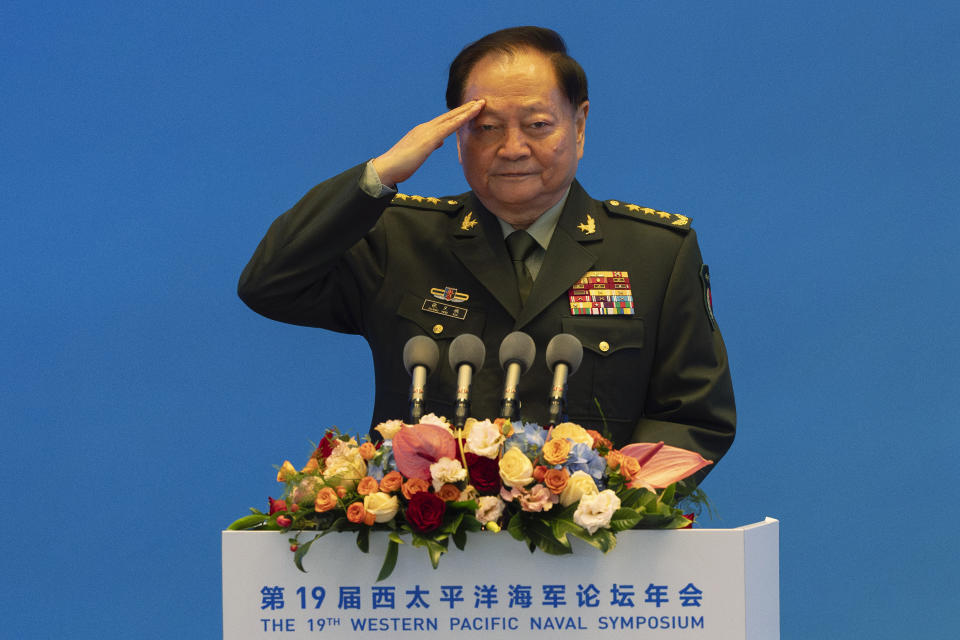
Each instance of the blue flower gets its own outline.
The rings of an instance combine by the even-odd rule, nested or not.
[[[387,472],[391,471],[396,469],[392,448],[392,441],[388,440],[384,440],[379,450],[379,455],[369,462],[367,466],[367,474],[375,479],[379,482]]]
[[[547,431],[535,423],[522,423],[519,421],[512,423],[514,433],[505,441],[503,450],[506,451],[514,446],[519,448],[527,457],[534,459],[539,453],[546,441]]]
[[[598,488],[604,489],[603,476],[606,469],[606,460],[587,444],[579,443],[573,443],[568,457],[566,462],[563,466],[572,474],[577,471],[583,471],[589,475],[597,482]]]

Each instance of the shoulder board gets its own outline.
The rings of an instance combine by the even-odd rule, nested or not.
[[[689,231],[691,218],[680,214],[675,214],[614,200],[607,200],[603,203],[608,212],[615,215],[626,217],[682,231]]]
[[[439,211],[453,212],[459,210],[463,205],[462,199],[454,197],[426,197],[418,195],[410,195],[401,193],[397,193],[391,200],[392,205]]]

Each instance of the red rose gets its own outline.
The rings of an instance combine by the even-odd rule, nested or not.
[[[414,530],[423,533],[433,531],[441,525],[446,508],[446,503],[432,492],[423,491],[413,495],[407,507],[406,518]]]
[[[469,471],[470,482],[480,495],[495,495],[499,494],[501,487],[501,481],[499,473],[499,466],[497,460],[467,452],[466,455],[466,460]]]
[[[331,453],[337,441],[336,434],[333,430],[328,430],[320,442],[312,457],[314,457],[321,461],[325,460]]]
[[[268,497],[269,503],[269,514],[271,515],[279,511],[284,511],[288,509],[286,502],[283,500],[275,500],[271,497]]]

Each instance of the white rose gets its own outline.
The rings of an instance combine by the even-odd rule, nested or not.
[[[586,495],[595,495],[599,492],[594,480],[590,475],[583,471],[577,471],[572,474],[560,495],[560,503],[564,508],[576,502]]]
[[[563,438],[568,439],[575,443],[581,443],[593,447],[593,438],[584,428],[574,423],[566,422],[555,426],[550,432],[550,439],[559,438]]]
[[[400,420],[390,420],[381,423],[375,428],[385,440],[392,440],[393,438],[400,429],[404,427],[404,423]]]
[[[499,428],[489,420],[483,420],[485,421],[473,423],[467,436],[466,441],[466,451],[484,457],[493,459],[498,456],[500,444],[504,441],[504,437]]]
[[[620,508],[621,502],[614,492],[608,489],[593,495],[583,495],[573,517],[573,522],[587,529],[591,535],[601,528],[608,528],[612,516],[616,510]]]
[[[483,496],[479,498],[479,507],[476,512],[476,517],[483,525],[491,521],[495,522],[502,516],[505,506],[505,502],[497,496]]]
[[[376,523],[383,523],[391,521],[399,510],[399,503],[396,496],[392,496],[382,492],[376,492],[364,497],[363,505],[366,511],[374,514]]]
[[[325,479],[337,478],[346,486],[355,486],[357,482],[366,475],[367,467],[366,463],[361,456],[357,447],[340,440],[326,460],[323,475]]]
[[[429,466],[434,489],[437,492],[445,483],[455,483],[465,479],[467,474],[461,463],[457,460],[444,457]]]
[[[452,434],[452,429],[449,423],[442,417],[437,417],[434,413],[430,413],[421,417],[419,424],[430,424],[442,427],[451,432]]]
[[[526,486],[534,480],[533,475],[533,466],[529,458],[518,448],[514,446],[507,451],[500,460],[498,464],[500,477],[504,484],[510,487],[516,487],[521,488]]]

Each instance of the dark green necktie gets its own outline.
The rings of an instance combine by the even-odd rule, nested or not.
[[[538,245],[535,239],[525,230],[518,230],[511,233],[506,239],[507,248],[511,258],[517,279],[519,291],[522,303],[525,303],[533,284],[533,279],[530,272],[525,264],[525,260],[531,255]]]

